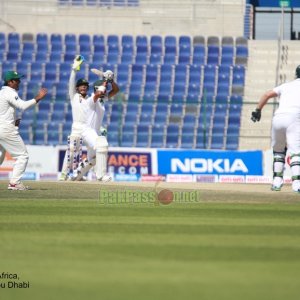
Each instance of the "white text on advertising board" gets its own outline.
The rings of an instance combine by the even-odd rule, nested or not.
[[[174,172],[180,171],[184,173],[192,172],[193,173],[203,173],[207,172],[210,173],[214,172],[223,173],[233,173],[238,171],[242,171],[243,173],[247,173],[248,169],[244,163],[242,159],[236,159],[231,163],[229,159],[220,159],[212,160],[214,159],[194,158],[185,158],[183,161],[178,158],[172,158],[171,161],[171,171]]]

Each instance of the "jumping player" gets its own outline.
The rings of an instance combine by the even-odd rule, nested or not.
[[[300,97],[300,64],[296,69],[295,73],[296,79],[292,81],[276,87],[272,90],[268,91],[262,95],[257,106],[256,110],[252,112],[252,116],[251,118],[253,122],[260,121],[261,117],[261,111],[268,100],[274,97],[279,97],[279,106],[274,115],[272,122],[272,145],[274,158],[273,161],[273,181],[271,190],[276,191],[280,191],[283,184],[283,176],[285,161],[286,151],[288,151],[291,158],[290,163],[292,174],[292,188],[294,192],[300,193]]]

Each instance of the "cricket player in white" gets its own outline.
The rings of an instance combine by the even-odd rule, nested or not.
[[[7,71],[4,76],[4,85],[0,92],[0,137],[1,153],[0,162],[2,163],[7,150],[16,161],[14,165],[12,175],[8,187],[9,190],[27,190],[28,188],[21,183],[21,178],[25,171],[29,157],[26,147],[19,133],[17,125],[17,120],[15,119],[16,109],[25,110],[38,103],[47,93],[47,89],[41,88],[35,98],[27,101],[20,99],[17,92],[20,84],[20,80],[23,76],[14,71]]]
[[[292,188],[294,192],[300,193],[300,64],[296,69],[296,79],[290,82],[278,86],[262,95],[255,111],[253,111],[251,119],[255,122],[260,120],[261,116],[261,110],[270,98],[279,97],[279,106],[274,115],[272,122],[272,145],[274,158],[273,163],[273,182],[271,190],[276,191],[280,191],[283,184],[283,176],[286,152],[288,151],[290,155],[290,164],[292,175]]]
[[[82,137],[84,143],[87,147],[88,151],[87,159],[80,166],[73,176],[72,180],[81,180],[84,175],[94,166],[95,168],[97,180],[104,182],[109,182],[112,178],[106,174],[107,164],[108,143],[105,136],[99,136],[98,132],[101,126],[105,110],[103,100],[106,96],[106,86],[109,81],[112,85],[112,89],[107,96],[109,98],[115,95],[119,90],[118,86],[113,81],[113,73],[109,71],[104,75],[106,79],[97,86],[98,80],[94,85],[94,93],[90,96],[87,95],[89,84],[85,79],[78,79],[76,86],[75,85],[76,70],[79,70],[80,66],[83,61],[83,56],[77,56],[74,61],[69,82],[69,94],[71,101],[73,120],[71,137]],[[62,173],[63,178],[66,174],[67,164],[67,156],[65,156]]]

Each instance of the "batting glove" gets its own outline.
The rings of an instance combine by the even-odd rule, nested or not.
[[[84,60],[84,57],[81,55],[77,55],[74,60],[72,67],[73,70],[78,71],[80,70],[80,67]]]
[[[251,120],[254,122],[259,121],[260,121],[261,117],[261,109],[259,109],[257,108],[256,110],[252,112]]]
[[[111,70],[107,70],[107,71],[103,73],[104,80],[111,83],[112,81],[113,83],[114,78],[114,74]]]

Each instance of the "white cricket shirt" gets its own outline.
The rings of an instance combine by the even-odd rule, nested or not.
[[[99,134],[100,128],[102,125],[104,115],[105,111],[105,107],[103,101],[99,101],[99,100],[95,102],[90,106],[91,110],[88,117],[87,122],[88,126],[92,128]],[[92,99],[93,99],[94,94],[91,95]]]
[[[36,104],[36,100],[32,99],[27,101],[20,99],[16,90],[12,88],[4,85],[0,91],[0,127],[5,127],[13,125],[14,127],[15,121],[16,109],[25,110]]]
[[[279,106],[275,113],[275,114],[288,113],[296,114],[300,114],[300,79],[297,79],[290,82],[288,82],[274,88],[273,91],[280,97],[279,100]]]

